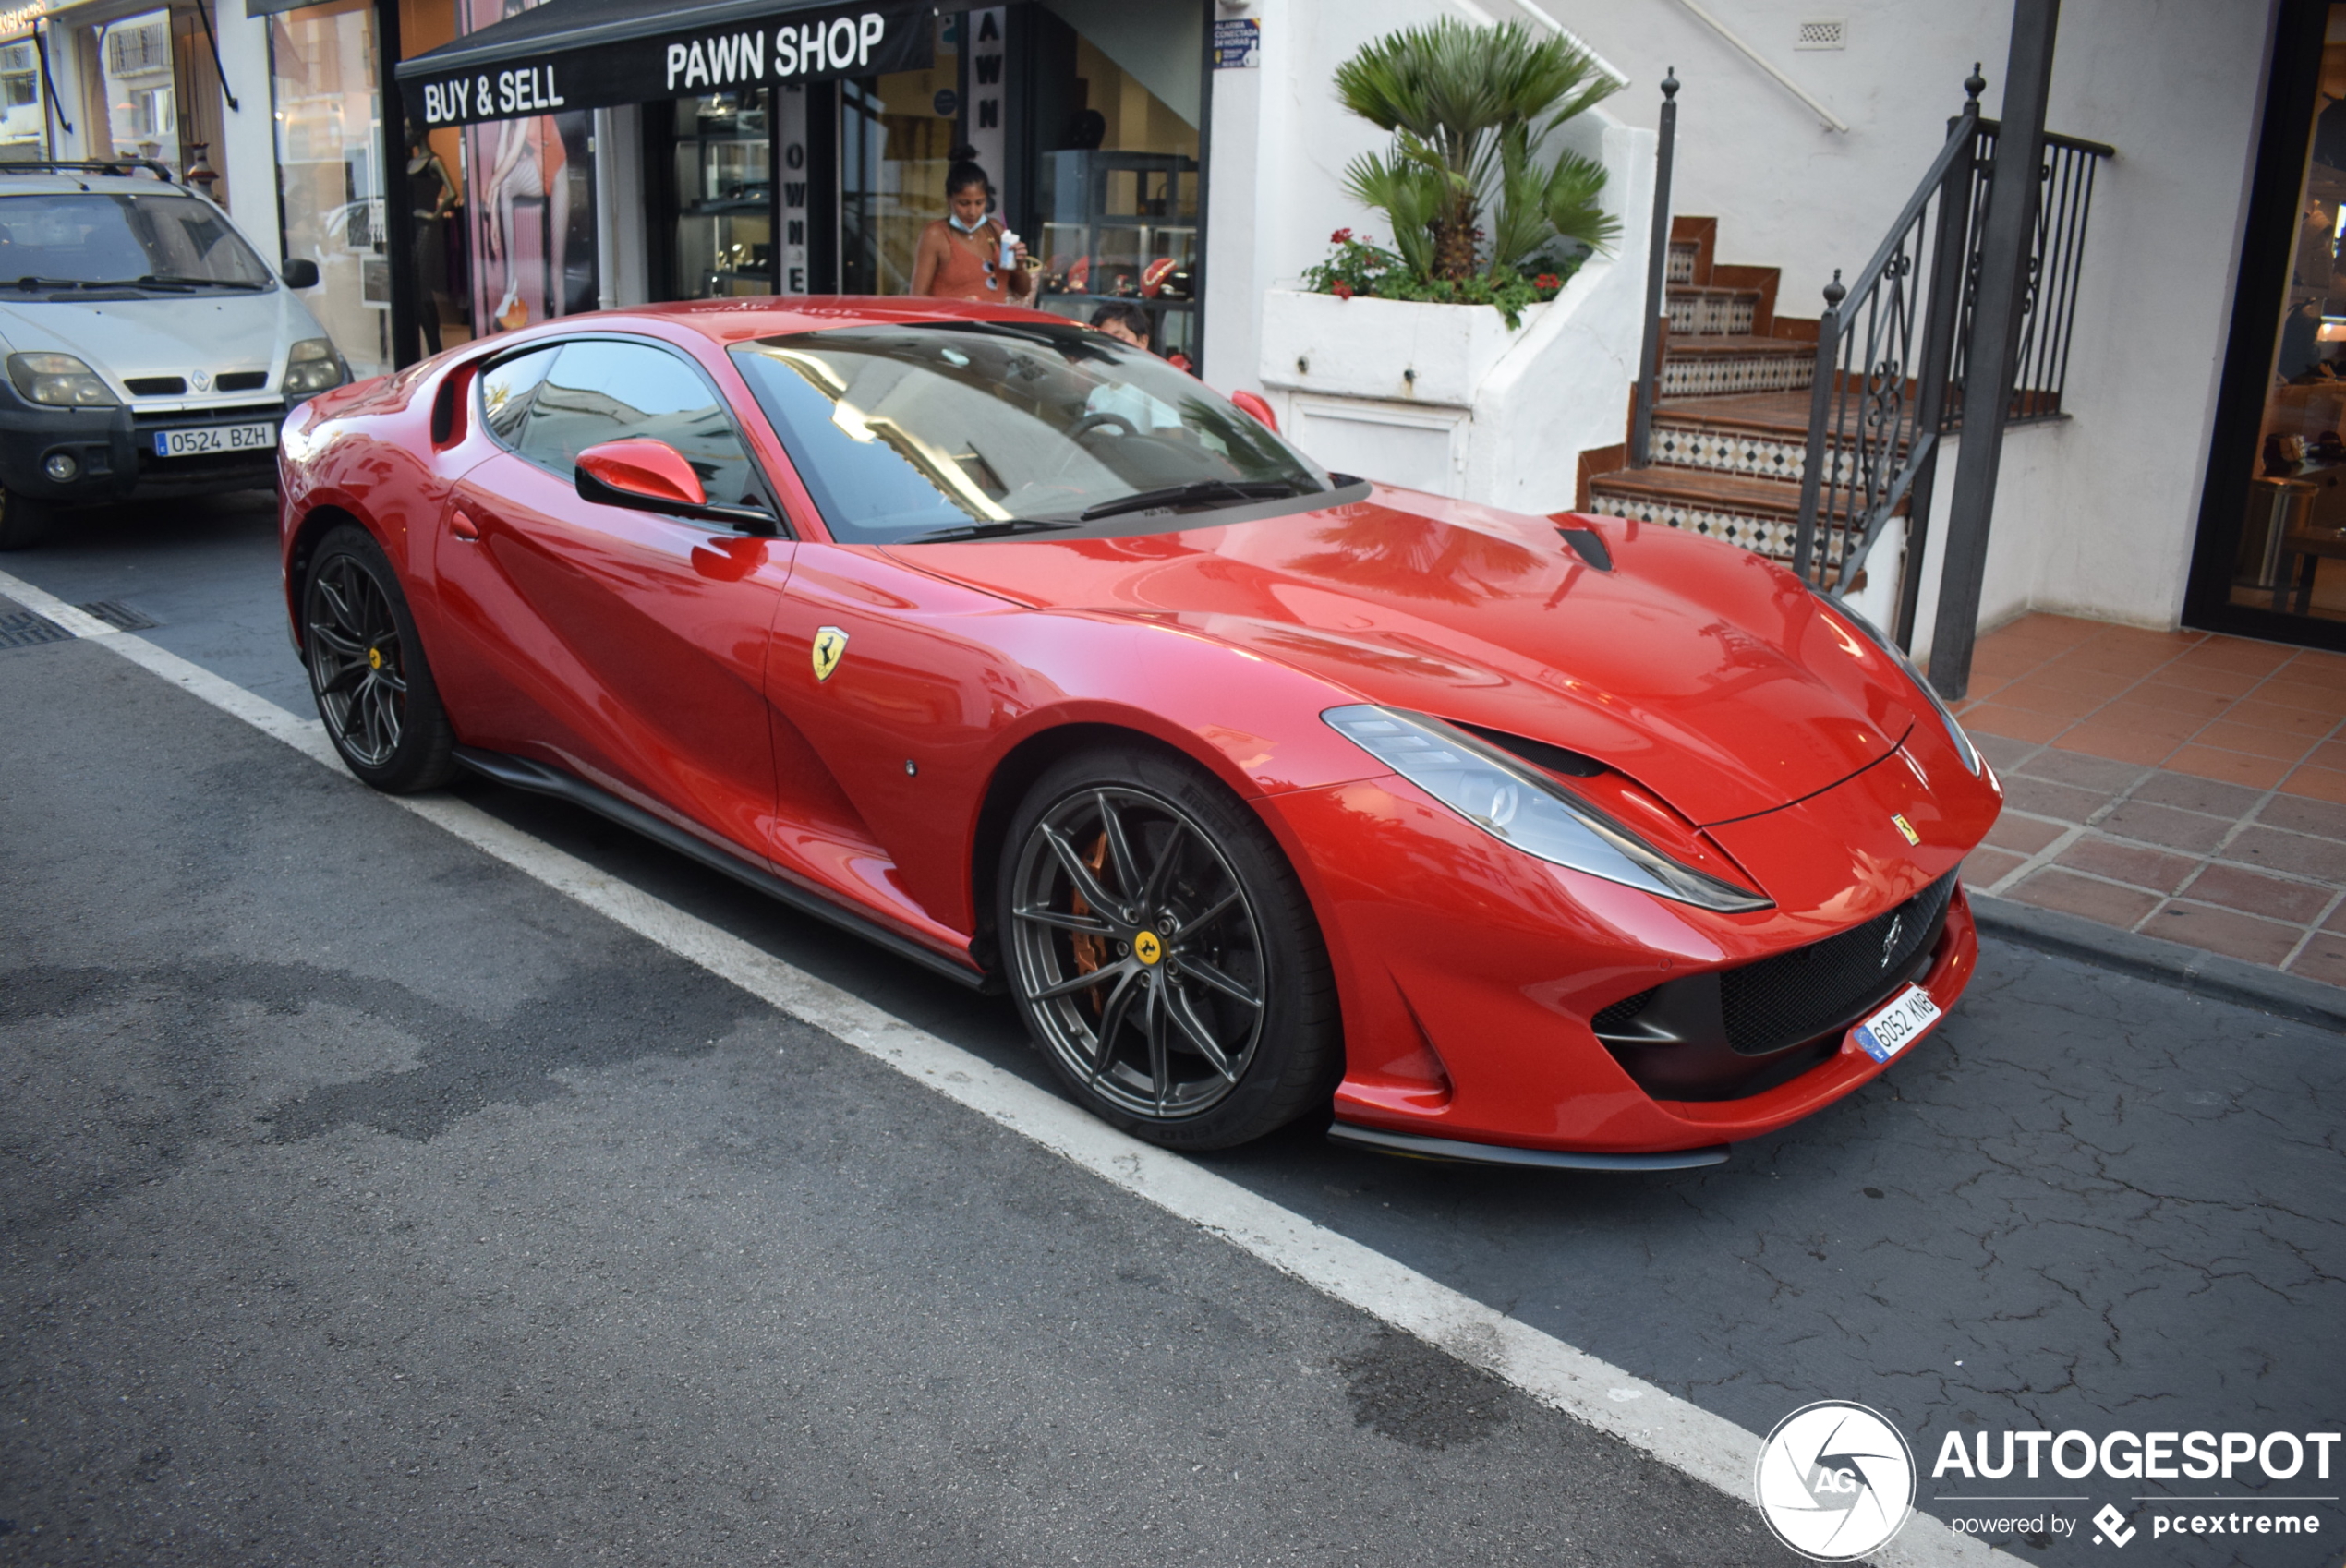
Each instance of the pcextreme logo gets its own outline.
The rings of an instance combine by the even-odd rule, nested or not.
[[[1911,1451],[1898,1429],[1871,1408],[1845,1402],[1821,1401],[1796,1410],[1777,1425],[1762,1445],[1755,1475],[1755,1501],[1772,1532],[1791,1550],[1815,1562],[1840,1562],[1867,1556],[1894,1538],[1913,1512],[1917,1469]]]

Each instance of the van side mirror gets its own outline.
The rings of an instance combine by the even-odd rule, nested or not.
[[[292,258],[285,260],[281,269],[281,277],[287,287],[296,290],[305,290],[317,287],[321,280],[317,262],[308,258]]]
[[[750,534],[773,536],[780,531],[774,516],[761,508],[712,504],[697,474],[684,457],[668,443],[647,437],[620,439],[590,446],[577,454],[574,482],[580,498],[599,504],[720,523]]]

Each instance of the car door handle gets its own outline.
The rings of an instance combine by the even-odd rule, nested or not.
[[[452,513],[450,524],[451,530],[456,538],[468,542],[478,542],[480,537],[478,528],[466,513],[459,510]]]

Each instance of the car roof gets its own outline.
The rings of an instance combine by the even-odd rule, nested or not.
[[[5,172],[5,165],[0,165],[0,196],[90,192],[195,195],[192,189],[152,176],[54,173],[12,174]]]
[[[1051,323],[1062,326],[1082,326],[1068,318],[1026,308],[906,296],[764,296],[678,302],[623,308],[589,316],[561,317],[541,324],[547,332],[592,330],[598,325],[616,326],[627,319],[648,319],[699,333],[720,345],[775,335],[860,325],[901,324],[958,320]]]

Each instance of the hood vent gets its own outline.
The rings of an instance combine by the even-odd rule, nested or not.
[[[1613,561],[1603,537],[1593,529],[1559,526],[1557,532],[1565,542],[1582,561],[1597,571],[1610,573],[1613,569]]]
[[[1552,773],[1583,778],[1606,772],[1606,766],[1592,757],[1539,741],[1456,720],[1446,720],[1494,746]]]

